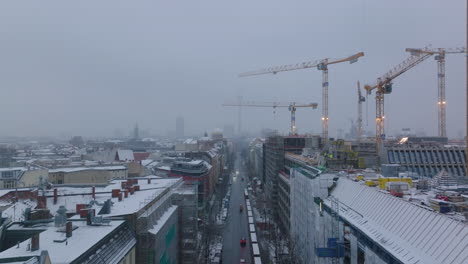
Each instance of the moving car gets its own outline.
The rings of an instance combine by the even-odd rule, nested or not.
[[[241,247],[245,247],[246,246],[246,242],[247,242],[245,238],[241,238],[240,243]]]

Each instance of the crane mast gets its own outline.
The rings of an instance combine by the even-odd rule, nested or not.
[[[328,139],[328,120],[329,122],[328,113],[328,68],[327,63],[328,65],[328,59],[325,59],[317,66],[319,70],[322,70],[322,137],[326,142]]]
[[[239,74],[239,77],[243,77],[257,75],[268,74],[272,73],[273,74],[280,72],[317,67],[317,69],[322,71],[322,137],[322,141],[327,144],[328,138],[328,126],[329,122],[328,109],[329,106],[328,95],[329,84],[328,79],[328,65],[340,63],[345,62],[350,62],[350,64],[357,62],[358,58],[364,56],[364,52],[360,52],[345,58],[332,60],[327,58],[320,60],[300,63],[288,65],[277,66],[266,68],[260,70],[247,72]]]
[[[316,109],[318,105],[317,103],[301,104],[297,104],[294,102],[290,103],[272,102],[263,103],[261,102],[240,102],[236,103],[224,103],[223,106],[234,106],[243,107],[241,106],[250,107],[265,107],[269,108],[271,107],[275,109],[278,108],[288,108],[291,114],[290,132],[293,136],[297,134],[297,128],[295,118],[295,113],[298,107],[302,108],[305,107],[309,107],[313,109]]]
[[[396,66],[381,77],[377,78],[376,84],[370,85],[365,85],[364,88],[369,95],[376,88],[376,97],[375,95],[376,103],[376,140],[377,154],[379,154],[380,145],[382,144],[382,140],[385,139],[385,128],[384,95],[392,92],[392,81],[397,77],[420,63],[432,55],[432,54],[420,53],[411,56]],[[427,48],[423,49],[426,50]]]
[[[466,53],[466,49],[463,47],[458,48],[453,48],[447,49],[443,48],[431,49],[420,49],[408,48],[405,50],[413,55],[422,54],[426,54],[435,55],[435,60],[437,61],[438,91],[438,99],[437,103],[438,113],[438,136],[443,137],[447,137],[446,122],[446,104],[445,89],[446,91],[445,82],[445,55],[448,54],[462,53]]]
[[[362,137],[362,120],[363,122],[362,115],[362,103],[365,102],[365,97],[363,96],[362,95],[360,87],[360,83],[358,80],[357,84],[358,98],[358,110],[357,127],[358,137],[358,141],[360,141]]]

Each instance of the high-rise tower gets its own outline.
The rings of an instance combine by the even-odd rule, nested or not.
[[[176,137],[179,138],[183,138],[184,136],[184,118],[180,116],[176,118]]]

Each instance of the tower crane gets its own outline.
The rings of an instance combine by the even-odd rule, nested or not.
[[[328,119],[329,121],[328,112],[328,89],[329,85],[328,80],[328,65],[340,63],[349,61],[351,64],[357,62],[358,58],[364,56],[364,52],[360,52],[346,58],[338,59],[331,59],[327,58],[320,60],[300,63],[288,65],[276,66],[254,71],[242,73],[238,76],[241,77],[257,75],[272,73],[274,74],[285,71],[291,71],[300,69],[304,69],[316,67],[317,69],[322,71],[322,138],[325,143],[328,141]]]
[[[447,137],[446,124],[446,110],[445,87],[445,55],[448,54],[462,53],[466,53],[466,49],[463,47],[458,48],[453,48],[447,49],[443,48],[425,49],[421,49],[407,48],[406,51],[413,55],[424,54],[436,55],[435,60],[437,61],[438,71],[438,99],[437,103],[438,113],[438,136],[443,137]]]
[[[376,83],[369,85],[365,85],[364,88],[367,92],[367,94],[371,94],[372,90],[376,89],[376,94],[375,98],[376,102],[376,140],[377,154],[379,154],[379,149],[383,139],[385,138],[384,121],[385,121],[384,108],[384,95],[392,93],[392,81],[397,77],[420,63],[426,59],[431,56],[431,54],[423,53],[417,53],[419,54],[412,55],[408,58],[399,64],[382,76],[377,79]],[[427,48],[422,49],[427,51]]]
[[[358,80],[357,84],[358,100],[358,114],[357,123],[358,141],[360,141],[362,136],[362,103],[366,101],[365,97],[363,96],[362,95],[360,87],[360,83]]]
[[[278,108],[288,108],[288,109],[291,113],[291,124],[290,126],[291,134],[296,135],[297,133],[297,129],[295,121],[295,116],[296,108],[304,108],[309,107],[313,109],[316,109],[318,105],[317,103],[299,104],[295,102],[288,103],[276,102],[241,102],[237,103],[224,103],[223,106],[235,106],[258,107],[271,107],[275,109]]]

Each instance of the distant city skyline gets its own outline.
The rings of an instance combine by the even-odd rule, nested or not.
[[[298,111],[296,118],[299,132],[321,132],[321,73],[316,68],[268,75],[238,78],[239,73],[273,66],[319,60],[325,58],[342,58],[363,50],[365,54],[356,64],[337,64],[329,68],[329,136],[336,136],[338,129],[348,130],[350,118],[357,119],[356,81],[369,84],[409,56],[405,48],[420,48],[432,43],[433,48],[463,46],[465,42],[465,2],[455,1],[449,5],[439,1],[410,1],[400,0],[379,2],[364,0],[288,3],[265,1],[241,1],[235,4],[210,0],[190,3],[125,2],[103,1],[90,3],[74,2],[29,2],[27,11],[19,1],[3,1],[0,5],[0,24],[2,88],[5,95],[0,106],[0,136],[56,136],[65,135],[102,136],[113,135],[116,129],[126,134],[137,121],[140,128],[154,134],[165,135],[179,115],[184,116],[187,136],[232,123],[237,127],[238,110],[220,106],[224,102],[242,96],[244,100],[267,101],[303,101],[320,103],[316,111]],[[437,135],[437,64],[431,58],[394,80],[393,92],[385,98],[386,129],[389,136],[406,127],[425,131],[427,135]],[[465,109],[465,57],[454,53],[446,58],[447,128],[449,137],[459,137],[459,130],[465,135],[465,120],[459,109]],[[289,111],[273,111],[269,109],[244,109],[242,131],[255,133],[266,127],[287,133],[289,126]],[[365,130],[375,131],[375,93],[366,97],[363,109]]]

